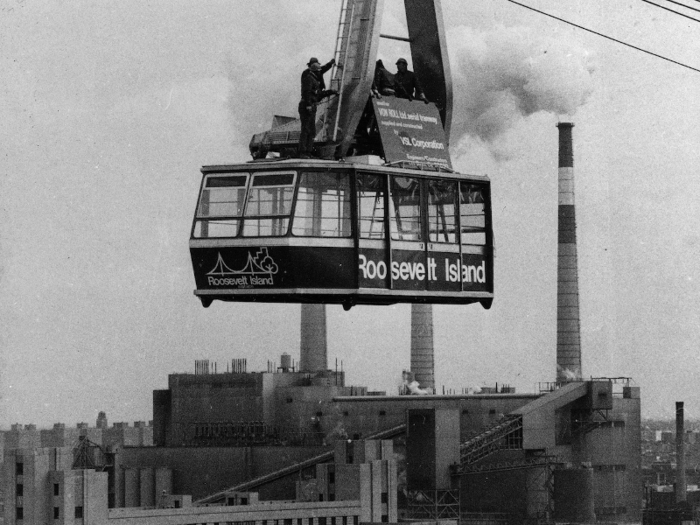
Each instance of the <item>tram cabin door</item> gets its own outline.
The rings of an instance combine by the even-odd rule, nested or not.
[[[441,292],[459,292],[461,288],[459,271],[460,251],[458,221],[458,183],[454,180],[435,180],[416,177],[365,173],[358,173],[357,184],[358,222],[358,253],[359,287],[391,290],[393,296],[400,294],[408,300],[439,296]]]
[[[391,252],[393,288],[397,290],[413,291],[424,296],[438,297],[445,292],[461,292],[460,271],[460,252],[458,218],[458,184],[457,180],[429,179],[406,176],[391,176],[389,180],[390,198],[389,203]]]

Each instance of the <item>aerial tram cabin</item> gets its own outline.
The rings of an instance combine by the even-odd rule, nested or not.
[[[358,304],[383,305],[402,303],[467,304],[478,302],[488,309],[493,301],[493,246],[490,181],[487,177],[455,173],[451,168],[448,145],[451,114],[451,89],[439,0],[405,0],[413,62],[431,104],[390,97],[370,98],[381,18],[381,0],[343,0],[335,57],[344,68],[333,70],[331,86],[341,94],[319,108],[316,143],[321,159],[301,159],[290,156],[298,141],[299,121],[276,118],[270,131],[254,136],[250,148],[254,160],[245,163],[205,166],[190,238],[190,249],[196,284],[195,294],[207,308],[214,300],[343,304],[346,309]]]

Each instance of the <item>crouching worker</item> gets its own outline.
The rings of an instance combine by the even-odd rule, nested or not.
[[[394,85],[396,93],[396,97],[410,100],[419,99],[428,104],[429,102],[424,93],[415,73],[409,70],[407,62],[405,58],[399,58],[396,64],[398,70],[394,77]]]
[[[316,133],[316,111],[318,103],[324,98],[337,93],[332,90],[325,90],[325,83],[323,79],[323,74],[331,68],[335,63],[335,59],[322,66],[316,57],[312,57],[307,64],[308,68],[301,74],[301,99],[298,107],[301,123],[301,130],[298,151],[299,157],[304,158],[309,158],[313,155],[314,140]]]

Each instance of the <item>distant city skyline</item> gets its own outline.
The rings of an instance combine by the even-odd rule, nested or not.
[[[247,357],[249,371],[262,371],[285,351],[299,360],[299,305],[215,304],[205,310],[194,296],[188,242],[202,165],[247,161],[250,135],[268,128],[273,114],[296,116],[299,75],[312,55],[326,62],[333,53],[340,1],[316,0],[300,3],[270,0],[251,8],[249,2],[214,0],[181,4],[126,1],[116,5],[6,2],[0,22],[0,55],[5,73],[2,79],[0,181],[0,418],[4,429],[13,423],[93,422],[102,409],[111,421],[151,420],[152,390],[166,388],[168,373],[193,371],[195,359],[223,362]],[[495,241],[495,299],[492,308],[435,306],[435,386],[456,389],[506,383],[528,393],[556,377],[557,121],[573,121],[583,377],[631,377],[641,390],[643,416],[673,418],[674,401],[685,401],[688,421],[700,418],[700,401],[691,394],[698,372],[700,293],[698,286],[700,166],[699,73],[634,50],[507,2],[442,0],[454,86],[453,165],[459,172],[487,174],[492,182]],[[410,307],[328,307],[328,363],[342,360],[348,383],[394,393],[409,362]],[[692,22],[637,1],[560,3],[554,0],[529,0],[532,7],[700,69],[700,39]],[[401,35],[404,30],[398,0],[386,0],[384,33]],[[406,44],[388,40],[378,55],[391,70],[398,55],[410,58]]]

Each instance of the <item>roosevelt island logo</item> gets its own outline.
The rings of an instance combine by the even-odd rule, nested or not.
[[[209,286],[235,286],[239,287],[264,286],[270,286],[274,284],[273,275],[278,272],[278,266],[274,260],[269,254],[267,247],[262,247],[254,255],[249,251],[246,263],[241,270],[233,270],[225,263],[220,253],[218,253],[217,261],[213,269],[206,274]]]

